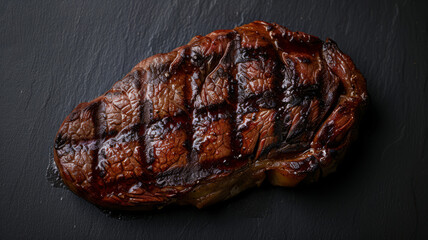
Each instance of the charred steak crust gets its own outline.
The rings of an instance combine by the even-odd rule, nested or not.
[[[231,197],[252,186],[260,185],[266,177],[272,184],[282,186],[294,186],[303,181],[313,181],[334,171],[356,133],[356,128],[366,104],[367,96],[365,80],[348,56],[342,53],[334,42],[328,39],[324,42],[318,38],[301,32],[293,32],[279,25],[258,21],[230,30],[219,30],[204,36],[196,36],[189,43],[168,53],[156,55],[142,61],[103,95],[90,102],[79,104],[63,122],[55,139],[54,156],[64,182],[73,192],[99,206],[116,209],[149,209],[162,207],[169,204],[193,204],[199,208]]]

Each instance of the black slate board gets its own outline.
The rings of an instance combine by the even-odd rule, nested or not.
[[[157,239],[169,237],[179,239],[204,238],[209,239],[246,238],[313,239],[428,239],[428,153],[428,91],[427,87],[428,75],[428,22],[426,1],[239,1],[29,1],[1,0],[0,5],[0,92],[1,133],[0,144],[0,239],[100,239]],[[231,200],[203,210],[187,207],[136,214],[107,214],[65,189],[52,187],[46,177],[46,169],[51,157],[54,136],[64,118],[78,103],[93,99],[107,90],[141,60],[156,53],[167,52],[185,43],[196,34],[203,35],[217,29],[229,29],[255,20],[262,20],[276,22],[293,30],[306,32],[321,37],[334,39],[343,51],[351,56],[367,80],[371,101],[359,138],[338,173],[312,186],[295,189],[287,189],[266,185],[246,192]]]

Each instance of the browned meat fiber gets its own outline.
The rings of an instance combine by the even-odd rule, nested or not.
[[[312,182],[334,171],[356,133],[357,126],[367,101],[366,82],[349,57],[340,51],[334,42],[328,39],[324,42],[318,38],[301,32],[293,32],[280,25],[257,21],[231,30],[219,30],[204,36],[196,36],[187,44],[168,53],[155,55],[139,63],[122,79],[103,95],[89,102],[79,104],[64,120],[55,139],[54,156],[64,182],[73,192],[99,206],[112,209],[148,210],[171,204],[192,204],[199,208],[227,199],[248,188],[260,185],[266,177],[272,184],[282,186],[294,186],[302,182]]]

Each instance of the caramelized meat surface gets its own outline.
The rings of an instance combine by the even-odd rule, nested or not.
[[[293,32],[281,26],[264,22],[254,22],[231,30],[219,30],[204,36],[195,36],[190,43],[165,54],[159,54],[144,60],[138,64],[106,93],[90,102],[79,104],[65,119],[56,136],[54,152],[55,160],[64,181],[72,191],[99,206],[118,209],[149,209],[162,207],[169,204],[191,204],[201,207],[229,198],[250,187],[260,185],[266,177],[273,184],[281,186],[294,186],[301,182],[311,182],[334,171],[355,135],[359,120],[366,105],[367,97],[365,80],[348,56],[342,53],[331,39],[324,42],[316,37],[299,32]]]

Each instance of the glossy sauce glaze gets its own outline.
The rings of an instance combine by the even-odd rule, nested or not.
[[[324,42],[313,36],[298,32],[292,32],[281,26],[264,22],[254,22],[231,30],[219,30],[205,36],[194,37],[188,44],[165,54],[159,54],[142,61],[123,79],[116,83],[111,90],[90,102],[79,104],[62,124],[55,141],[55,159],[64,181],[75,193],[102,207],[130,209],[148,209],[173,203],[194,205],[201,207],[230,197],[249,187],[260,184],[267,176],[274,185],[293,186],[304,180],[311,181],[334,170],[354,135],[358,120],[364,108],[367,97],[365,81],[348,56],[344,55],[331,40]]]

